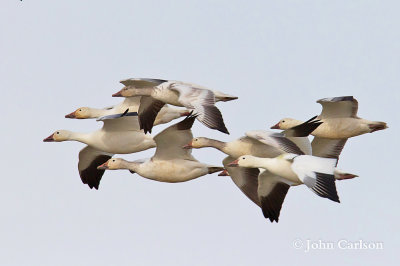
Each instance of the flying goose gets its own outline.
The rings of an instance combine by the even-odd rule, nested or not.
[[[133,162],[129,162],[120,158],[113,158],[97,167],[101,170],[108,170],[127,169],[144,177],[153,180],[170,183],[183,182],[191,180],[207,174],[211,174],[215,172],[224,170],[224,168],[205,164],[198,161],[191,155],[191,150],[187,149],[182,149],[182,146],[193,138],[191,128],[196,116],[189,116],[180,122],[169,127],[154,137],[156,144],[156,152],[152,158]]]
[[[385,122],[371,121],[360,118],[357,116],[358,106],[357,100],[352,96],[341,96],[343,97],[324,98],[317,101],[323,107],[321,114],[316,118],[324,123],[311,133],[315,137],[312,143],[313,155],[324,157],[332,156],[332,158],[338,158],[348,138],[367,133],[370,133],[388,128]],[[290,118],[284,118],[270,128],[273,129],[281,129],[285,130],[302,123],[301,121]]]
[[[88,107],[82,107],[78,108],[74,111],[64,116],[66,118],[85,119],[96,118],[122,113],[123,113],[127,110],[130,112],[138,112],[139,107],[140,103],[140,96],[136,96],[132,97],[126,97],[122,103],[110,107],[101,109]],[[167,123],[175,119],[183,116],[187,116],[190,112],[189,110],[180,108],[172,107],[168,105],[164,105],[159,112],[155,118],[154,125],[157,125]]]
[[[98,189],[101,178],[105,170],[97,169],[97,166],[105,162],[115,154],[127,154],[142,151],[156,146],[152,137],[143,133],[139,128],[137,114],[133,113],[128,113],[121,117],[122,114],[112,115],[98,119],[104,123],[103,127],[99,130],[89,133],[83,133],[73,132],[66,130],[58,130],[42,141],[47,142],[78,141],[87,144],[79,153],[79,157],[78,170],[83,183],[88,185],[91,189],[93,188]]]
[[[285,137],[285,134],[266,131],[264,130],[255,130],[246,132],[246,136],[236,140],[227,143],[206,138],[195,138],[188,144],[183,147],[191,148],[213,147],[229,155],[224,159],[223,164],[232,180],[238,187],[249,199],[262,208],[265,218],[269,218],[269,213],[272,207],[264,198],[264,194],[263,183],[265,183],[265,175],[258,177],[259,173],[257,168],[229,167],[229,163],[246,154],[250,154],[259,157],[268,158],[272,158],[285,153],[293,153],[301,155],[306,154],[311,154],[311,145],[307,137]],[[354,178],[356,175],[334,168],[334,175],[335,179],[341,180]],[[276,213],[281,207],[281,205],[274,205]],[[311,131],[315,129],[309,128]],[[223,175],[227,175],[225,172]],[[261,179],[262,183],[259,183]]]
[[[120,81],[125,87],[113,95],[113,97],[119,97],[142,96],[138,112],[139,116],[140,128],[144,129],[145,133],[151,132],[155,118],[161,108],[167,103],[176,106],[185,107],[190,110],[193,110],[199,121],[209,128],[218,130],[224,133],[229,134],[223,120],[222,115],[218,108],[214,105],[216,101],[228,101],[237,99],[237,97],[225,94],[202,87],[198,85],[176,81],[172,81],[156,79],[129,79]]]
[[[301,155],[288,153],[282,154],[274,158],[262,158],[249,155],[244,155],[227,165],[233,167],[239,166],[242,167],[248,167],[254,169],[260,168],[265,169],[258,176],[258,193],[264,216],[272,221],[278,221],[282,204],[290,186],[294,186],[304,184],[320,197],[326,198],[339,203],[339,198],[337,194],[335,183],[334,171],[336,163],[336,159],[316,157],[309,155]]]

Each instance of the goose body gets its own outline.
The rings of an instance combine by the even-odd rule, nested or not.
[[[80,151],[79,158],[78,169],[82,180],[84,184],[88,184],[89,187],[98,189],[101,178],[105,170],[98,170],[97,166],[103,163],[109,159],[115,154],[127,154],[142,151],[156,146],[155,142],[151,136],[143,133],[138,127],[137,116],[130,116],[128,112],[127,116],[113,119],[107,117],[101,118],[105,125],[99,130],[88,133],[82,133],[65,130],[58,130],[42,141],[49,142],[77,141],[88,145]]]
[[[193,111],[199,121],[208,127],[229,134],[223,121],[222,115],[218,108],[214,105],[216,101],[227,101],[237,99],[237,97],[232,96],[218,92],[213,91],[203,87],[194,84],[177,81],[160,80],[152,79],[127,79],[120,82],[125,86],[122,90],[112,95],[115,97],[120,97],[141,96],[140,106],[138,111],[140,124],[141,128],[144,129],[145,133],[150,132],[153,126],[155,118],[160,109],[167,103],[173,105],[183,107]]]
[[[188,181],[201,176],[223,170],[223,167],[219,167],[205,164],[198,161],[191,155],[191,150],[182,148],[183,145],[193,138],[191,131],[191,127],[194,121],[195,117],[191,116],[178,123],[167,128],[157,135],[154,139],[157,145],[155,155],[151,158],[146,160],[142,160],[138,162],[129,162],[119,158],[110,159],[106,162],[97,168],[101,170],[107,170],[128,169],[146,178],[162,182],[167,182],[172,183]]]
[[[372,121],[360,118],[357,116],[358,106],[357,100],[351,96],[343,96],[341,97],[326,98],[316,101],[322,105],[323,109],[321,113],[317,118],[322,122],[322,125],[315,129],[311,134],[312,135],[319,138],[334,139],[346,139],[367,133],[371,133],[380,130],[386,129],[387,127],[386,122]],[[290,118],[284,118],[270,128],[277,129],[288,129],[301,123],[302,121]]]

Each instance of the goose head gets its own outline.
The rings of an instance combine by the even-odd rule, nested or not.
[[[136,96],[140,95],[138,93],[137,87],[136,89],[134,86],[126,86],[121,89],[121,90],[116,93],[113,94],[112,97],[129,97]]]
[[[238,167],[236,166],[245,167],[254,168],[258,167],[255,161],[256,161],[256,158],[254,156],[248,155],[243,155],[245,156],[241,156],[236,160],[227,165],[230,167]]]
[[[65,118],[72,118],[81,119],[92,118],[91,113],[91,111],[89,107],[82,107],[75,110],[75,111],[69,114],[65,115]]]
[[[66,130],[58,130],[56,131],[48,137],[43,140],[45,142],[58,142],[65,141],[70,139],[70,136],[71,132]]]
[[[204,137],[200,137],[196,138],[193,138],[191,142],[184,146],[182,147],[188,149],[195,148],[199,148],[208,147],[209,145],[209,139]]]
[[[281,119],[278,123],[271,127],[271,129],[280,129],[285,130],[293,127],[298,125],[302,123],[301,121],[290,118],[283,118],[285,119]]]
[[[97,167],[97,169],[102,170],[111,170],[124,169],[124,167],[122,165],[124,160],[120,158],[112,158],[108,160],[108,161]]]

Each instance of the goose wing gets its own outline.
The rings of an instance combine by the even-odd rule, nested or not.
[[[321,113],[318,117],[318,119],[331,118],[352,117],[357,118],[358,105],[358,101],[352,96],[341,96],[343,97],[322,98],[316,102],[321,104],[323,109]]]
[[[264,217],[268,219],[272,222],[274,221],[278,222],[282,205],[289,189],[290,185],[284,182],[282,178],[274,175],[266,169],[258,175],[258,193],[259,199]]]
[[[119,82],[125,86],[132,86],[138,88],[142,88],[155,87],[165,82],[167,82],[167,80],[160,79],[142,78],[132,78],[128,79],[122,80]]]
[[[151,133],[154,122],[159,112],[165,104],[165,103],[159,100],[157,100],[149,96],[142,96],[140,103],[139,109],[138,114],[139,112],[139,120],[140,128],[144,130],[145,133],[149,132]]]
[[[304,153],[294,142],[289,139],[285,137],[283,133],[279,133],[262,130],[256,130],[252,131],[249,131],[244,134],[249,137],[255,139],[262,143],[276,148],[282,151],[282,153],[284,153],[304,154]]]
[[[188,116],[183,120],[178,123],[171,126],[165,129],[154,137],[154,141],[156,142],[156,150],[155,154],[153,158],[162,160],[181,159],[196,161],[196,160],[191,154],[192,149],[184,149],[183,146],[190,142],[193,138],[193,133],[192,135],[191,128],[195,120],[195,116]]]
[[[340,203],[335,184],[334,171],[336,164],[337,160],[330,158],[323,158],[314,156],[306,155],[301,156],[296,156],[291,159],[293,162],[291,167],[301,181],[317,195],[331,200]]]
[[[187,84],[177,82],[173,82],[169,85],[169,89],[179,92],[179,96],[178,100],[181,104],[190,109],[194,109],[196,115],[198,120],[206,126],[212,129],[215,129],[227,134],[229,133],[224,123],[222,115],[219,109],[215,105],[215,96],[212,90],[191,86]]]
[[[236,159],[228,155],[223,161],[223,165],[228,172],[232,180],[237,187],[252,201],[257,205],[261,206],[259,199],[257,190],[258,188],[258,179],[259,169],[257,168],[229,167],[227,165]]]
[[[339,157],[344,146],[347,141],[347,139],[330,139],[318,137],[314,137],[314,138],[311,144],[312,146],[312,155],[320,157],[331,158],[339,159]]]
[[[99,184],[103,175],[105,170],[100,170],[96,167],[104,163],[110,159],[114,155],[112,154],[106,153],[95,149],[89,146],[87,146],[79,152],[79,156],[78,169],[81,179],[83,183],[88,185],[92,190],[92,188],[99,189]]]
[[[124,111],[126,112],[112,115],[104,116],[98,119],[97,121],[101,121],[104,123],[103,128],[103,130],[108,131],[140,131],[138,118],[138,114],[135,112],[130,112]]]

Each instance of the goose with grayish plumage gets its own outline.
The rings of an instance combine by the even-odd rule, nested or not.
[[[166,103],[176,106],[184,107],[193,111],[199,121],[209,128],[218,130],[224,133],[229,134],[222,117],[220,110],[215,106],[215,102],[220,101],[228,101],[237,99],[237,97],[214,91],[198,85],[177,81],[173,81],[157,79],[141,79],[137,78],[133,79],[122,80],[121,83],[126,86],[112,96],[119,97],[142,96],[140,102],[140,106],[138,111],[139,115],[140,128],[144,129],[145,133],[151,132],[155,118],[159,111]]]
[[[340,97],[324,98],[316,101],[322,105],[322,113],[316,118],[324,123],[311,133],[315,137],[312,143],[313,154],[323,157],[327,157],[327,153],[335,153],[334,158],[338,158],[348,138],[385,129],[388,128],[386,122],[371,121],[357,117],[358,105],[358,101],[352,96],[344,96]],[[283,118],[278,123],[271,127],[271,129],[281,129],[286,130],[302,123],[302,121],[289,118]]]

